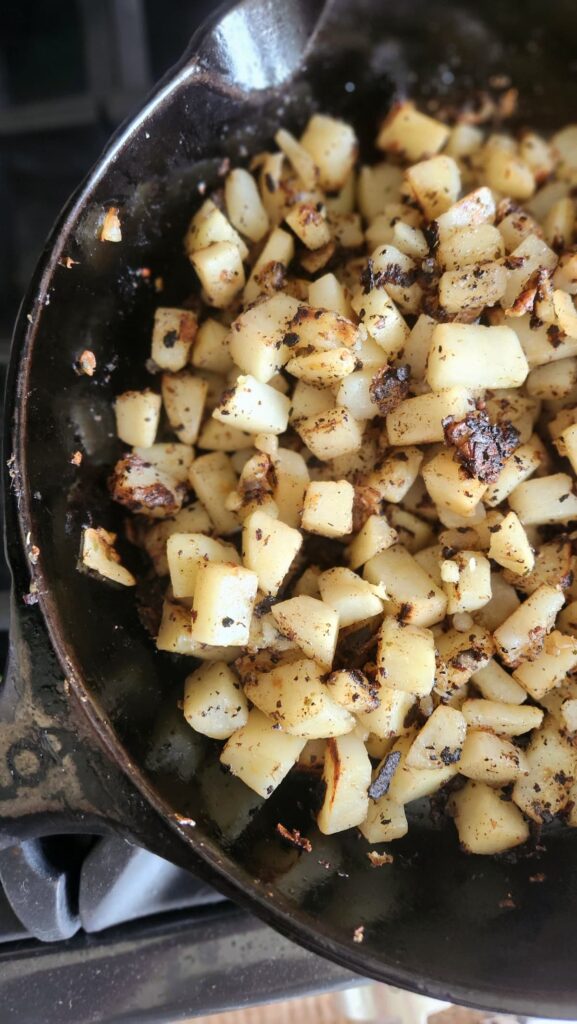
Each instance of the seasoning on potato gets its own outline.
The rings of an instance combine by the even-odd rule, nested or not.
[[[117,395],[114,411],[122,453],[108,480],[112,497],[130,513],[129,539],[138,545],[166,587],[156,647],[186,661],[183,711],[192,729],[222,743],[221,763],[261,797],[268,797],[293,769],[322,773],[324,792],[317,825],[326,835],[357,827],[368,844],[391,842],[410,831],[410,804],[449,785],[448,809],[465,852],[491,855],[526,842],[531,821],[543,826],[556,816],[577,827],[577,588],[573,543],[577,535],[577,273],[576,236],[577,126],[569,126],[548,140],[530,131],[520,137],[440,122],[406,101],[393,107],[376,135],[377,163],[362,163],[354,127],[327,115],[312,115],[300,138],[280,128],[273,148],[235,169],[193,215],[183,246],[200,297],[184,307],[158,306],[151,327],[149,386]],[[114,534],[93,526],[84,531],[81,561],[84,570],[126,587],[136,580],[121,564]],[[369,851],[371,863],[389,863],[389,855]]]

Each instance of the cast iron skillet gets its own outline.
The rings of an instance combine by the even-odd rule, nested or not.
[[[109,403],[114,394],[143,382],[153,307],[180,303],[192,290],[192,273],[182,254],[181,237],[199,198],[198,183],[216,184],[223,156],[238,160],[269,143],[278,122],[298,129],[314,107],[356,119],[367,157],[377,122],[397,91],[452,101],[506,72],[523,95],[517,121],[550,130],[570,119],[575,88],[577,10],[571,2],[504,4],[499,0],[404,0],[400,3],[337,0],[323,11],[321,0],[246,0],[196,38],[179,65],[131,123],[118,134],[61,217],[32,281],[16,330],[8,390],[7,445],[10,472],[6,479],[9,553],[14,575],[14,619],[11,661],[0,703],[0,831],[3,846],[23,837],[66,831],[115,831],[199,873],[298,942],[364,975],[455,1001],[519,1014],[577,1017],[574,953],[577,905],[577,837],[571,831],[553,831],[518,855],[489,860],[460,854],[453,827],[418,811],[408,837],[394,846],[395,862],[376,871],[368,864],[365,843],[354,835],[326,839],[315,831],[308,806],[314,796],[306,779],[290,778],[266,805],[219,769],[211,743],[196,741],[175,706],[186,667],[155,651],[139,623],[132,593],[116,592],[75,571],[81,525],[91,521],[114,527],[117,514],[105,499],[104,480],[117,451]],[[124,240],[118,246],[95,241],[97,216],[111,203],[120,206]],[[275,836],[275,822],[301,827],[313,841],[313,853],[300,854]],[[93,380],[75,375],[72,364],[84,347],[95,352],[98,368]],[[150,281],[162,275],[166,287],[159,299]],[[86,453],[80,469],[69,462],[78,447]],[[354,930],[364,924],[364,942],[354,943]]]

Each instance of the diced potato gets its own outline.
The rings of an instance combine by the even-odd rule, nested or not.
[[[398,538],[395,530],[391,528],[385,517],[371,514],[348,548],[348,557],[351,568],[356,569],[387,548],[396,543]]]
[[[350,303],[343,287],[333,273],[327,273],[309,284],[308,301],[311,307],[332,310],[342,316],[350,319],[351,313]]]
[[[277,730],[274,723],[254,707],[249,713],[247,724],[231,736],[221,753],[220,760],[231,772],[257,793],[264,798],[268,797],[282,781],[296,762],[306,743],[306,738],[292,736]]]
[[[302,455],[289,449],[279,448],[273,458],[276,481],[273,492],[273,497],[279,512],[279,518],[288,525],[295,528],[300,526],[301,512],[305,494],[309,480],[308,469]]]
[[[486,393],[486,410],[491,419],[503,425],[508,421],[513,424],[519,433],[520,444],[526,444],[532,437],[534,425],[539,416],[541,409],[541,403],[537,399],[525,397],[513,389],[498,389]]]
[[[401,615],[404,622],[409,622],[415,625],[428,627],[441,620],[446,613],[446,598],[443,592],[420,566],[409,552],[398,543],[372,557],[365,565],[363,576],[371,583],[384,585],[387,593],[385,611],[390,614]]]
[[[388,687],[410,693],[420,697],[428,695],[433,688],[435,677],[435,640],[431,630],[408,624],[399,623],[394,617],[386,616],[380,631],[377,658],[378,679]]]
[[[569,734],[574,734],[577,730],[577,698],[571,698],[564,701],[561,709],[561,713],[563,724]]]
[[[146,530],[142,538],[142,544],[152,562],[156,575],[165,576],[169,574],[169,569],[166,554],[167,539],[174,533],[210,533],[212,529],[212,523],[206,511],[200,502],[196,502],[181,509],[175,516],[150,525]]]
[[[295,172],[301,180],[306,189],[312,190],[316,188],[319,176],[319,170],[313,158],[304,146],[285,129],[280,129],[275,136],[275,141],[290,162]]]
[[[259,296],[278,292],[283,288],[285,283],[286,271],[294,257],[295,245],[293,235],[279,228],[275,228],[271,233],[266,243],[254,265],[244,290],[243,297],[245,305],[255,301]]]
[[[204,665],[186,678],[184,690],[184,716],[187,721],[196,731],[213,739],[227,739],[238,729],[246,725],[248,721],[248,706],[246,698],[233,671],[226,663],[217,661]]]
[[[256,183],[252,175],[246,170],[242,168],[235,168],[227,175],[224,188],[225,200],[228,217],[233,226],[243,235],[256,242],[262,239],[269,227],[269,218],[260,198]]]
[[[422,475],[427,491],[439,510],[445,508],[462,517],[469,518],[475,516],[478,504],[485,494],[488,485],[476,478],[467,478],[462,475],[459,463],[454,460],[451,452],[447,450],[442,450],[422,468]]]
[[[326,461],[358,450],[362,444],[362,427],[344,407],[335,406],[327,411],[301,419],[295,425],[296,430],[313,455],[322,461]]]
[[[353,168],[346,178],[341,188],[334,192],[325,193],[326,202],[327,208],[330,214],[348,214],[353,212],[356,207],[356,172],[353,166]]]
[[[562,589],[544,584],[525,600],[494,633],[494,639],[501,657],[507,666],[515,667],[523,660],[535,658],[542,648],[545,636],[553,627],[557,615],[565,603]]]
[[[194,596],[196,583],[200,567],[210,561],[240,563],[240,559],[234,546],[216,540],[201,533],[175,533],[171,534],[167,539],[166,546],[167,561],[174,595],[177,599]]]
[[[303,201],[293,205],[285,218],[286,222],[307,248],[311,250],[317,250],[327,245],[331,240],[331,230],[327,218],[326,209],[323,205],[319,210],[319,203],[308,201]]]
[[[450,208],[458,199],[461,187],[459,167],[453,158],[442,154],[412,165],[406,172],[406,178],[414,195],[426,218],[431,221]]]
[[[393,746],[392,751],[401,753],[401,759],[391,781],[387,796],[396,803],[403,805],[430,795],[436,792],[458,772],[458,764],[453,764],[419,769],[410,767],[407,763],[407,755],[412,746],[414,739],[414,733],[400,738]]]
[[[243,451],[250,447],[253,438],[251,434],[211,418],[206,421],[199,434],[197,442],[199,448],[208,451],[221,451],[228,452]]]
[[[318,582],[321,572],[320,567],[312,565],[308,567],[302,574],[294,585],[292,589],[293,596],[297,596],[304,595],[317,598],[321,596]]]
[[[465,516],[439,504],[437,508],[438,518],[440,524],[448,529],[465,529],[476,528],[477,525],[484,524],[486,517],[486,510],[480,500],[469,513]]]
[[[573,636],[577,636],[577,599],[564,607],[560,613],[557,621],[560,628],[564,631],[569,633]]]
[[[537,367],[530,372],[526,384],[528,394],[536,398],[545,399],[562,399],[571,397],[577,384],[577,358],[571,357]]]
[[[198,328],[190,356],[191,364],[199,369],[211,371],[219,374],[226,373],[231,369],[233,362],[229,352],[228,339],[229,333],[226,327],[213,318],[208,317]]]
[[[289,360],[286,370],[293,376],[317,387],[333,387],[354,371],[356,364],[356,356],[349,348],[339,348],[326,351],[321,351],[304,354],[298,354]]]
[[[535,191],[535,179],[529,165],[513,153],[509,153],[496,148],[491,151],[485,165],[485,171],[489,186],[494,190],[502,193],[514,199],[523,200],[529,199]]]
[[[565,808],[569,802],[571,785],[577,773],[577,759],[575,750],[569,741],[561,735],[552,718],[547,718],[541,730],[533,734],[525,754],[529,765],[529,773],[517,780],[513,789],[512,799],[528,817],[539,823],[550,821],[552,816]]]
[[[476,324],[445,323],[437,325],[433,333],[427,368],[427,380],[434,391],[457,386],[477,388],[519,387],[525,380],[529,371],[528,364],[517,336],[509,327],[486,327]]]
[[[558,161],[556,168],[557,176],[573,183],[577,169],[577,125],[571,124],[554,134],[550,141],[550,144],[555,160]]]
[[[418,769],[426,769],[435,768],[441,765],[455,764],[459,761],[467,729],[467,723],[462,713],[454,708],[440,705],[427,720],[414,740],[406,756],[406,765],[411,768]]]
[[[409,335],[409,328],[394,302],[384,287],[375,286],[367,292],[362,288],[357,290],[351,300],[352,307],[371,337],[382,349],[387,359],[392,360],[402,351],[405,342]]]
[[[577,424],[572,424],[561,432],[557,441],[557,446],[559,451],[567,456],[570,462],[574,473],[577,473]]]
[[[504,243],[500,231],[491,224],[484,223],[479,225],[457,229],[448,235],[440,242],[436,254],[436,259],[438,263],[445,271],[458,270],[472,265],[484,263],[501,259],[505,253]]]
[[[379,687],[371,683],[363,673],[356,669],[344,669],[331,673],[326,680],[332,699],[352,714],[356,714],[375,710],[379,705]]]
[[[396,448],[382,461],[381,465],[366,477],[364,483],[375,491],[381,500],[395,503],[401,501],[416,480],[423,457],[422,453],[417,447]]]
[[[412,163],[434,155],[442,149],[449,136],[449,130],[447,126],[417,111],[412,103],[406,101],[394,106],[383,124],[376,140],[377,147],[381,150],[399,155],[405,160]]]
[[[365,420],[370,419],[379,414],[378,407],[373,397],[372,388],[374,377],[374,367],[351,373],[341,381],[336,394],[337,404],[346,408],[358,420]],[[383,356],[381,351],[381,361]]]
[[[244,242],[221,211],[212,200],[207,199],[192,219],[184,241],[185,250],[190,260],[196,251],[205,249],[215,243],[230,243],[238,249],[241,259],[245,259],[248,254],[248,250]]]
[[[444,272],[439,282],[439,300],[442,307],[449,313],[461,313],[479,310],[486,306],[494,306],[504,293],[507,286],[508,270],[503,264],[496,262],[488,262],[467,268]]]
[[[487,665],[472,675],[471,680],[484,698],[490,701],[495,701],[510,704],[523,704],[527,697],[527,693],[500,665],[497,661],[491,659]]]
[[[371,257],[373,275],[383,275],[384,282],[382,286],[402,313],[419,313],[422,296],[422,289],[419,283],[415,281],[418,266],[411,258],[392,245],[384,245],[376,248]],[[368,294],[372,295],[375,290],[374,286]]]
[[[557,265],[557,258],[555,254],[544,241],[535,234],[530,234],[513,250],[508,261],[513,266],[509,273],[507,288],[501,300],[502,307],[506,310],[511,308],[531,276],[538,270],[543,269],[550,271]]]
[[[455,822],[461,846],[469,853],[488,855],[493,855],[523,844],[529,837],[529,828],[518,808],[509,802],[503,802],[500,792],[482,782],[470,781],[453,798],[455,809]]]
[[[340,537],[351,533],[353,525],[353,505],[355,493],[352,484],[345,480],[339,481],[314,481],[309,483],[304,498],[301,524],[303,529],[310,532],[330,537]]]
[[[539,477],[519,484],[509,496],[509,504],[524,525],[554,523],[566,523],[577,518],[577,497],[573,492],[573,482],[568,474],[558,473],[550,476]]]
[[[297,762],[299,768],[311,771],[316,770],[321,770],[324,764],[326,744],[325,740],[308,740]]]
[[[369,221],[380,214],[384,213],[387,204],[398,200],[403,179],[403,174],[400,168],[392,164],[384,162],[369,166],[362,166],[359,173],[357,190],[359,209],[365,219]]]
[[[424,232],[417,228],[403,221],[397,221],[393,228],[392,243],[402,252],[413,259],[424,259],[428,256],[429,247]]]
[[[340,629],[358,622],[362,622],[374,616],[382,614],[384,590],[379,594],[379,588],[364,580],[351,570],[343,567],[336,566],[320,574],[318,581],[320,592],[323,602],[336,611],[338,615]]]
[[[469,699],[464,702],[461,709],[469,727],[475,729],[487,729],[500,735],[517,736],[530,731],[539,727],[543,719],[543,710],[528,705],[510,704],[500,701],[480,699]]]
[[[447,598],[447,610],[449,614],[474,611],[488,603],[491,598],[491,573],[489,560],[478,551],[464,549],[456,553],[448,564],[455,566],[456,571],[454,580],[444,579],[443,585]],[[443,566],[440,572],[443,578]]]
[[[319,665],[309,660],[301,660],[290,664],[278,665],[269,672],[257,675],[245,683],[245,693],[249,700],[281,727],[284,733],[312,738],[322,738],[336,736],[351,732],[355,726],[355,719],[347,710],[334,700],[329,689],[323,681],[323,672]]]
[[[513,572],[523,574],[531,571],[535,561],[534,554],[526,533],[515,512],[509,512],[501,521],[490,527],[491,537],[488,555],[492,559]]]
[[[390,525],[396,532],[399,540],[410,553],[414,554],[423,548],[429,546],[434,539],[434,534],[427,522],[419,518],[399,505],[387,505],[385,511]]]
[[[322,601],[302,595],[273,605],[271,611],[280,631],[295,641],[307,657],[315,659],[320,665],[331,668],[334,656],[339,626],[339,618],[337,613]]]
[[[408,833],[408,826],[405,811],[403,806],[394,802],[386,794],[375,801],[370,800],[367,816],[359,826],[360,831],[366,840],[371,843],[388,842],[402,837]]]
[[[440,568],[442,557],[442,549],[441,545],[436,544],[423,549],[414,554],[415,560],[420,567],[430,576],[438,587],[442,590],[442,581],[440,572]]]
[[[494,646],[491,635],[485,627],[475,623],[464,632],[453,628],[436,636],[437,658],[437,672],[435,680],[435,692],[445,699],[458,693],[477,671],[488,664],[494,652]]]
[[[386,202],[382,211],[371,219],[365,234],[366,243],[371,248],[382,245],[393,244],[397,249],[413,258],[423,259],[428,253],[428,247],[424,234],[419,227],[422,220],[420,212],[414,207],[405,205],[401,202]],[[417,241],[418,254],[410,251],[411,247],[403,244],[403,240]],[[403,194],[408,190],[403,185]]]
[[[531,325],[531,318],[528,314],[515,320],[512,325],[519,338],[531,369],[564,359],[577,354],[577,339],[569,337],[555,337],[555,344],[552,344],[550,332],[551,324],[544,323],[540,326]]]
[[[472,780],[496,786],[505,786],[530,771],[524,752],[508,740],[483,730],[470,729],[464,741],[459,764],[459,772]]]
[[[218,407],[214,410],[213,415],[218,420],[254,434],[261,433],[281,434],[287,429],[290,400],[270,385],[259,381],[251,375],[238,376],[235,387],[225,392]]]
[[[121,559],[115,547],[117,535],[108,531],[101,527],[92,528],[84,527],[82,534],[80,561],[80,567],[102,578],[123,586],[133,586],[137,583],[132,573],[121,564]]]
[[[286,363],[290,356],[289,346],[284,342],[289,326],[299,307],[298,301],[289,295],[278,293],[266,299],[257,305],[244,311],[232,322],[229,338],[229,351],[233,360],[245,373],[250,374],[263,383],[267,383]]]
[[[567,196],[558,200],[551,208],[543,222],[543,230],[547,243],[554,249],[569,247],[572,239],[575,220],[575,205],[573,199]]]
[[[228,534],[236,532],[239,528],[239,520],[237,516],[225,508],[225,500],[231,491],[235,490],[237,486],[237,477],[229,457],[224,452],[214,452],[201,456],[194,461],[189,472],[189,482],[207,511],[218,534]]]
[[[327,351],[341,348],[356,349],[361,337],[361,331],[352,320],[328,309],[319,310],[301,303],[290,325],[290,332],[287,340],[292,351],[305,354],[313,349],[320,351]]]
[[[183,484],[177,482],[174,476],[168,474],[134,454],[129,454],[117,462],[108,481],[110,493],[113,500],[127,507],[131,512],[141,514],[154,519],[162,519],[173,516],[181,509],[186,490]]]
[[[471,228],[486,223],[493,223],[495,216],[495,203],[491,190],[484,186],[468,194],[459,200],[448,210],[439,216],[436,221],[440,242],[442,243],[455,231],[462,228]]]
[[[491,507],[498,505],[512,494],[518,486],[526,480],[541,466],[545,459],[546,453],[542,443],[537,435],[533,435],[527,443],[520,446],[506,461],[496,480],[489,485],[483,499],[485,503]]]
[[[176,374],[162,374],[162,398],[167,415],[172,428],[179,439],[183,443],[191,445],[196,442],[204,409],[208,388],[206,381],[188,370],[183,370]]]
[[[116,431],[120,440],[129,445],[150,448],[154,443],[158,428],[162,400],[160,395],[148,389],[141,391],[128,391],[118,396],[115,401]]]
[[[196,645],[192,640],[191,634],[192,622],[190,610],[172,601],[165,600],[163,604],[161,621],[156,642],[157,650],[191,656],[196,655]]]
[[[299,379],[296,384],[293,392],[290,416],[291,423],[326,411],[334,407],[335,396],[332,390],[315,387]]]
[[[541,229],[537,221],[524,209],[516,208],[499,220],[498,230],[503,240],[507,252],[512,254],[525,239],[532,235],[541,237]],[[539,197],[540,191],[535,198],[526,205],[529,209],[532,204]]]
[[[244,520],[242,542],[243,558],[244,566],[258,575],[259,588],[267,595],[276,596],[292,564],[302,545],[302,537],[299,531],[278,520],[273,519],[263,511],[256,510]]]
[[[562,289],[572,295],[577,295],[577,253],[571,251],[561,255],[556,269],[553,276],[553,287]]]
[[[470,156],[474,153],[481,147],[483,140],[483,134],[480,128],[466,123],[458,123],[451,130],[448,142],[445,148],[446,152],[456,158]]]
[[[174,443],[156,443],[148,448],[138,447],[133,448],[133,453],[145,463],[152,465],[162,472],[172,477],[179,483],[187,482],[189,469],[194,457],[194,451],[190,445]]]
[[[385,739],[405,734],[408,730],[405,724],[406,717],[415,703],[416,699],[414,695],[401,690],[397,690],[381,685],[378,692],[379,700],[379,706],[372,711],[364,712],[357,712],[356,716],[359,722],[378,738]]]
[[[396,409],[386,415],[387,437],[391,445],[406,445],[442,442],[444,438],[442,421],[451,415],[456,421],[462,418],[475,407],[474,399],[464,387],[455,386],[448,389],[430,393],[407,399],[399,404]]]
[[[577,639],[571,636],[565,636],[555,629],[550,635],[545,642],[544,648],[533,661],[522,663],[513,673],[515,680],[522,685],[535,700],[539,700],[552,689],[562,683],[567,673],[571,672],[577,665]]]
[[[349,176],[356,158],[357,144],[355,133],[349,124],[325,115],[315,114],[310,119],[300,140],[301,146],[309,153],[319,170],[319,185],[330,193],[342,188]]]
[[[324,834],[330,835],[361,824],[366,818],[369,805],[368,790],[371,780],[371,763],[362,740],[355,733],[327,740],[323,778],[326,788],[324,800],[317,819],[319,830]]]
[[[245,275],[241,256],[238,246],[230,242],[223,241],[214,243],[205,248],[197,250],[190,256],[191,262],[199,278],[209,305],[221,309],[225,309],[245,285]]]
[[[183,369],[187,362],[191,346],[194,342],[197,330],[197,318],[191,311],[172,308],[162,307],[157,309],[155,313],[152,340],[151,356],[156,365],[162,369],[174,372]]]
[[[519,147],[520,156],[531,169],[538,185],[547,180],[554,169],[554,159],[551,147],[542,137],[534,132],[528,131],[521,136]]]
[[[202,643],[226,646],[246,644],[249,638],[249,628],[258,585],[257,574],[233,563],[203,562],[199,567],[195,583],[192,614],[193,623],[191,633],[192,638]]]

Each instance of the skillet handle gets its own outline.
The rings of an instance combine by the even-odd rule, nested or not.
[[[220,6],[192,37],[188,46],[177,66],[181,68],[190,63],[202,73],[206,69],[225,80],[229,79],[236,89],[257,90],[278,87],[300,69],[320,22],[325,19],[335,0],[242,0],[231,5],[227,12]],[[173,68],[168,77],[175,73]]]
[[[12,599],[9,659],[4,681],[0,686],[0,850],[31,838],[68,833],[115,834],[194,871],[206,880],[209,870],[203,862],[191,863],[194,857],[170,826],[157,815],[130,780],[111,760],[92,734],[88,733],[83,710],[68,687],[51,646],[38,608],[19,607]]]

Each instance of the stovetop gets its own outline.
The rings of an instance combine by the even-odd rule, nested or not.
[[[28,842],[0,853],[0,1018],[3,1024],[35,1024],[52,1018],[62,1024],[105,1024],[115,1022],[164,1022],[352,983],[354,976],[292,944],[182,870],[118,838],[57,836]],[[0,387],[5,381],[12,326],[19,303],[48,232],[66,198],[89,170],[115,126],[136,110],[153,83],[170,67],[199,23],[216,7],[210,0],[17,0],[7,0],[0,8],[0,205],[3,223],[0,247]],[[8,647],[9,572],[0,558],[0,662],[4,664]]]

